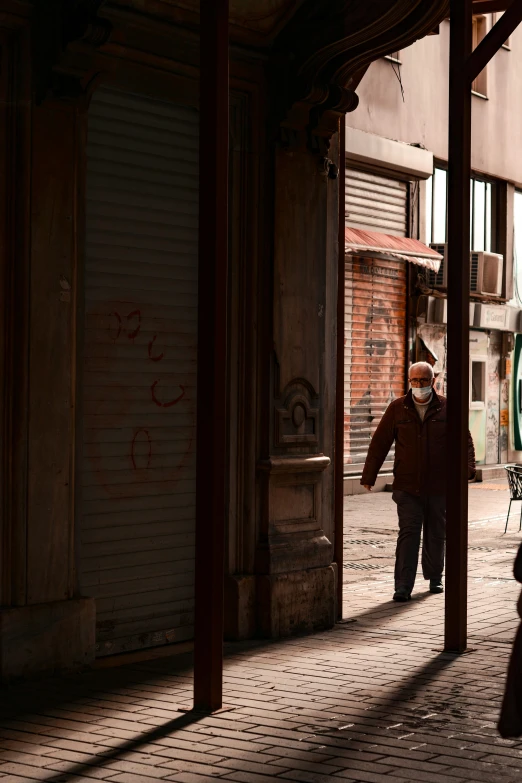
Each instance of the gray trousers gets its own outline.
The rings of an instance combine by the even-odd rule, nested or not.
[[[422,566],[424,579],[441,579],[444,566],[445,541],[446,501],[445,495],[425,495],[417,496],[403,491],[395,490],[392,496],[397,506],[399,525],[399,532],[396,550],[395,577],[395,588],[404,587],[411,591],[414,585],[416,576],[420,543],[421,531],[423,531]]]

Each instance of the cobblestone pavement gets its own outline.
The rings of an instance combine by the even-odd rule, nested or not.
[[[27,781],[135,783],[160,780],[196,783],[216,779],[253,783],[282,780],[316,783],[331,780],[377,783],[476,783],[520,783],[522,776],[522,742],[500,740],[495,728],[511,641],[516,624],[515,602],[519,592],[510,570],[519,539],[517,509],[507,536],[501,536],[509,493],[495,482],[493,487],[470,487],[470,652],[460,657],[441,653],[443,597],[426,593],[424,581],[418,582],[412,602],[398,606],[391,601],[394,539],[396,534],[395,512],[390,493],[346,498],[346,548],[345,619],[332,630],[279,642],[256,642],[228,645],[225,675],[226,711],[207,717],[179,710],[190,704],[192,679],[189,657],[165,658],[112,669],[100,669],[78,676],[14,686],[1,693],[0,726],[0,783]]]
[[[390,610],[390,600],[393,593],[394,554],[397,534],[397,515],[391,492],[350,496],[345,499],[344,595],[346,611],[360,623],[403,632],[407,630],[403,618],[407,617],[408,631],[412,633],[443,635],[444,601],[442,596],[431,596],[419,568],[411,606],[399,611]],[[469,606],[468,611],[470,644],[485,639],[500,642],[511,642],[518,619],[514,608],[519,591],[512,572],[513,563],[522,535],[518,532],[520,515],[520,502],[513,502],[507,535],[504,531],[509,503],[509,492],[505,480],[496,480],[483,483],[469,484]]]

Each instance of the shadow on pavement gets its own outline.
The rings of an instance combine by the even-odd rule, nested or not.
[[[405,614],[407,610],[416,606],[419,602],[423,601],[427,598],[433,598],[434,601],[439,600],[444,596],[434,595],[428,590],[423,593],[418,593],[413,596],[410,601],[404,602],[394,602],[392,599],[373,606],[369,609],[353,616],[348,615],[344,617],[340,624],[346,623],[349,626],[349,621],[356,622],[362,620],[367,626],[372,621],[379,622],[383,619],[384,613],[392,615]]]
[[[127,741],[123,740],[117,747],[103,751],[103,755],[92,755],[87,762],[72,763],[70,768],[65,772],[57,772],[50,777],[45,779],[46,783],[63,783],[71,776],[79,776],[87,770],[98,769],[104,769],[107,763],[114,760],[119,760],[127,753],[140,750],[146,744],[171,736],[177,732],[202,720],[207,714],[191,711],[148,731],[142,732],[137,737]],[[176,770],[172,769],[171,775],[175,775]]]

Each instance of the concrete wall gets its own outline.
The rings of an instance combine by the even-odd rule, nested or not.
[[[357,91],[360,98],[359,108],[347,116],[347,124],[351,127],[399,141],[422,144],[438,158],[447,161],[449,33],[450,22],[445,20],[440,26],[440,34],[427,37],[400,52],[400,73],[404,91],[403,102],[399,81],[390,62],[382,58],[372,64]],[[472,101],[472,166],[474,170],[522,185],[522,151],[517,155],[517,147],[522,143],[522,105],[519,100],[522,90],[522,26],[510,37],[511,50],[501,49],[488,66],[488,100],[474,95]]]

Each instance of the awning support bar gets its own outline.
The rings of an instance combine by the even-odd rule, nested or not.
[[[476,48],[471,55],[467,63],[466,72],[470,84],[481,72],[494,55],[503,45],[518,26],[522,20],[522,4],[521,0],[515,0],[503,14]]]

